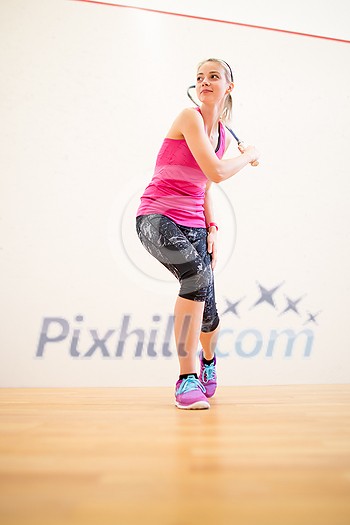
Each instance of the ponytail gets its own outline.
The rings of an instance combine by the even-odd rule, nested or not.
[[[224,124],[228,124],[231,120],[232,116],[232,98],[231,93],[228,93],[225,98],[223,112],[222,110],[221,119]]]

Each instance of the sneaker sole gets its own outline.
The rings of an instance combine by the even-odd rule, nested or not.
[[[176,402],[175,404],[177,408],[182,409],[208,409],[210,408],[210,404],[208,402],[204,401],[198,401],[194,403],[193,403],[190,405],[181,405],[180,403]]]

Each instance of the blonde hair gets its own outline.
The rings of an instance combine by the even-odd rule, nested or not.
[[[200,67],[204,64],[208,62],[215,62],[220,64],[224,70],[226,79],[228,83],[233,82],[233,76],[232,71],[230,67],[226,62],[221,59],[213,58],[209,58],[206,60],[204,60],[198,64],[197,71],[198,71]],[[229,123],[231,119],[232,115],[232,97],[230,92],[225,97],[224,103],[224,107],[221,116],[221,120],[225,123]]]

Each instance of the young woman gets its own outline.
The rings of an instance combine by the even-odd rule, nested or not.
[[[219,331],[219,319],[215,299],[213,273],[216,262],[216,243],[218,227],[215,222],[210,192],[211,183],[219,183],[231,177],[247,165],[257,160],[260,155],[254,146],[247,146],[238,157],[222,159],[232,137],[225,134],[224,123],[228,122],[231,116],[232,101],[231,94],[234,84],[230,66],[223,60],[211,58],[200,63],[197,70],[196,93],[202,106],[184,109],[173,122],[158,154],[153,178],[143,193],[137,213],[136,224],[137,233],[144,247],[179,280],[180,288],[174,310],[174,330],[180,369],[180,375],[175,388],[176,407],[183,409],[204,409],[210,407],[208,400],[215,393],[217,382],[215,349]],[[199,341],[201,345],[199,378],[196,372],[196,355]]]

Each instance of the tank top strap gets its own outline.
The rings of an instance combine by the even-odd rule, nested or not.
[[[220,133],[220,142],[218,150],[216,151],[216,155],[221,159],[223,156],[225,152],[226,140],[226,131],[225,127],[221,121],[219,121]]]

